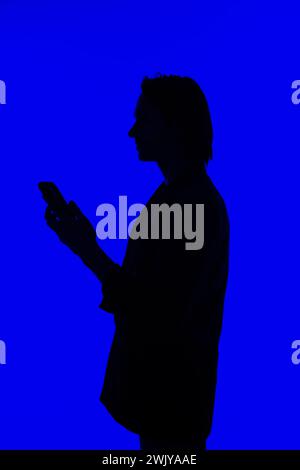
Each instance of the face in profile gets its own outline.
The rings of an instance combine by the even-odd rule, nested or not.
[[[160,161],[163,155],[167,143],[168,129],[164,116],[158,108],[152,104],[150,100],[142,94],[138,100],[135,112],[135,122],[128,134],[131,137],[135,139],[136,146],[138,154],[140,160],[145,161]]]

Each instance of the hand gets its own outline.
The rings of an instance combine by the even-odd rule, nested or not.
[[[73,201],[67,203],[54,183],[44,182],[39,184],[39,188],[42,192],[44,198],[48,205],[45,214],[45,218],[49,227],[58,235],[59,239],[77,255],[81,258],[85,265],[89,267],[99,280],[103,281],[111,272],[116,270],[117,266],[104,252],[98,245],[96,239],[96,232],[92,225]]]
[[[53,207],[49,204],[46,210],[45,217],[48,225],[58,236],[60,240],[76,254],[81,257],[84,262],[90,265],[97,250],[98,246],[96,240],[96,232],[89,220],[85,217],[75,202],[71,201],[63,211]]]

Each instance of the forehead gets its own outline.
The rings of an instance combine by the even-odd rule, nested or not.
[[[146,114],[149,114],[158,116],[158,115],[162,116],[161,112],[158,108],[157,106],[153,105],[153,104],[145,95],[141,94],[137,102],[134,114],[136,118]]]

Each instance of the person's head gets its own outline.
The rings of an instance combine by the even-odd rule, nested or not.
[[[212,147],[213,133],[210,113],[206,99],[198,84],[191,78],[172,75],[161,75],[154,78],[144,77],[141,86],[142,92],[138,101],[135,112],[136,121],[129,132],[129,136],[135,138],[139,158],[144,161],[155,161],[159,163],[163,163],[173,158],[182,158],[193,163],[207,163],[212,157]]]

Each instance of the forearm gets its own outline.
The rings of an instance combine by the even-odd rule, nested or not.
[[[96,241],[94,243],[90,244],[88,248],[80,256],[85,265],[92,271],[101,282],[105,281],[112,271],[118,270],[118,265],[112,261],[110,257],[100,248]]]

